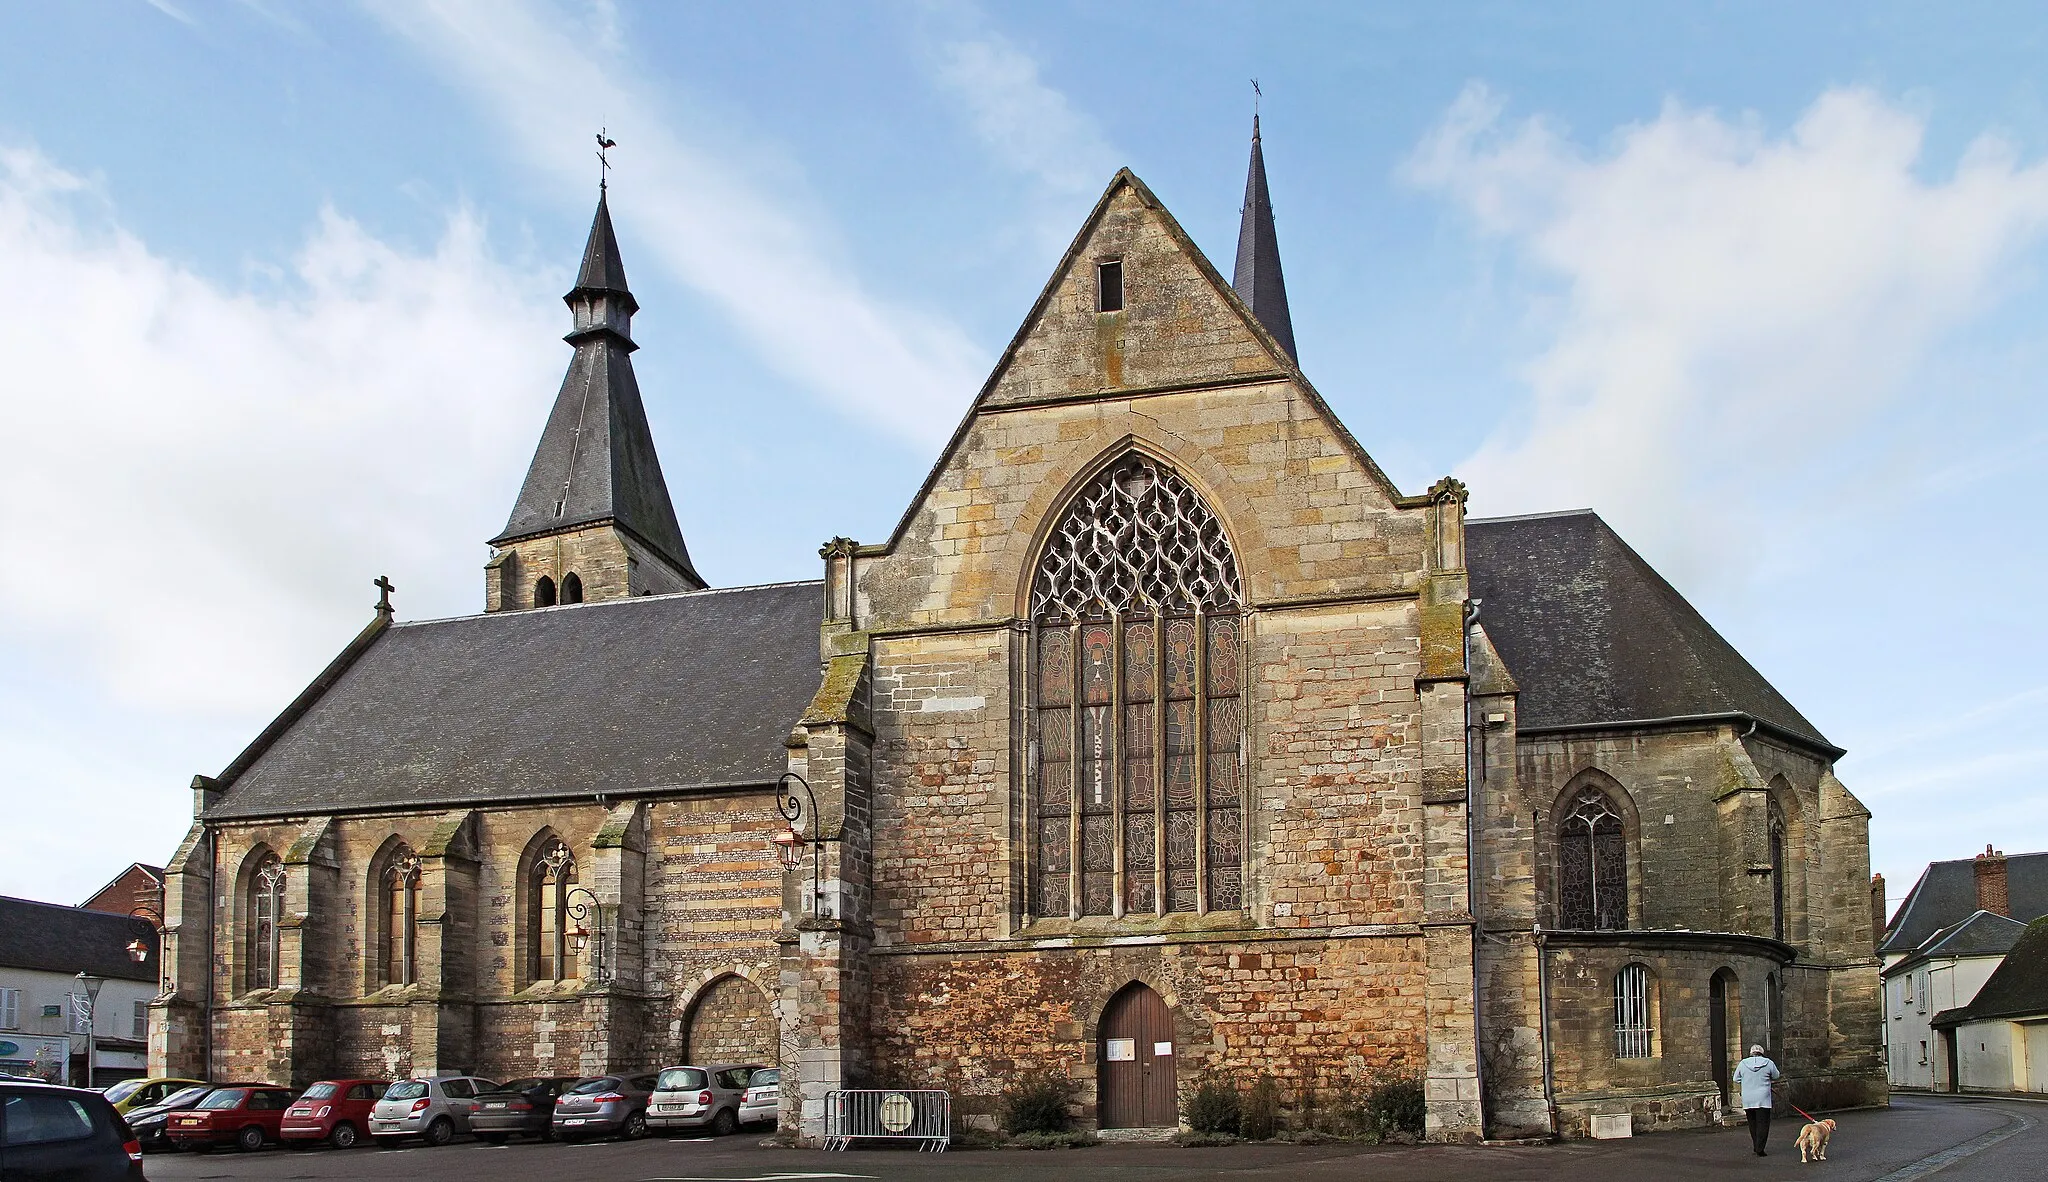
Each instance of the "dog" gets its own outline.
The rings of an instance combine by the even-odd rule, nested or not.
[[[1827,1161],[1827,1147],[1836,1128],[1836,1121],[1832,1119],[1822,1119],[1809,1122],[1801,1128],[1797,1136],[1797,1146],[1802,1156],[1802,1163],[1812,1160]]]

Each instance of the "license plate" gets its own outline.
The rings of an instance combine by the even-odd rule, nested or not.
[[[584,1118],[569,1118],[564,1121],[564,1125],[580,1125],[585,1123]]]
[[[489,1102],[482,1105],[486,1109],[503,1109],[507,1107],[506,1103],[502,1102]]]

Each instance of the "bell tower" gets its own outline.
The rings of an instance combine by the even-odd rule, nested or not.
[[[496,612],[700,589],[707,585],[691,563],[655,450],[631,362],[631,318],[639,307],[628,285],[603,189],[575,286],[564,298],[572,313],[572,331],[564,338],[575,351],[506,527],[489,542],[496,550],[486,565],[486,612]]]

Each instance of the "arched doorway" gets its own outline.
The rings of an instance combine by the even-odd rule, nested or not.
[[[690,1007],[685,1023],[684,1061],[692,1064],[739,1063],[778,1065],[780,1038],[769,1001],[761,989],[738,975],[721,976],[704,989]]]
[[[1714,973],[1710,981],[1709,1040],[1712,1077],[1719,1091],[1724,1111],[1730,1111],[1732,1083],[1731,1032],[1739,1039],[1739,986],[1732,971],[1724,967]],[[1735,1018],[1731,1026],[1731,994],[1735,995],[1733,1001]]]
[[[1175,1071],[1175,1042],[1171,1012],[1160,994],[1141,983],[1133,983],[1116,994],[1105,1007],[1098,1035],[1098,1125],[1102,1128],[1169,1128],[1178,1126],[1177,1085]]]

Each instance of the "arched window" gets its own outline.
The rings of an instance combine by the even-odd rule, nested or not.
[[[421,863],[408,847],[400,843],[388,854],[380,877],[379,948],[381,983],[387,985],[413,985],[417,977],[417,921],[419,902]]]
[[[547,607],[554,606],[557,601],[555,583],[550,577],[543,575],[536,581],[534,593],[534,607]]]
[[[1647,1058],[1652,1056],[1653,1042],[1649,971],[1643,964],[1628,964],[1617,973],[1614,986],[1615,1012],[1616,1058]]]
[[[1590,784],[1574,795],[1559,824],[1558,845],[1559,926],[1568,930],[1624,929],[1628,922],[1628,896],[1625,839],[1621,815],[1607,792]]]
[[[279,981],[280,942],[279,925],[283,911],[285,872],[277,855],[269,852],[259,860],[249,879],[247,940],[248,986],[252,989],[275,988]]]
[[[1032,911],[1038,916],[1129,915],[1240,909],[1243,905],[1243,595],[1232,548],[1218,520],[1183,476],[1146,456],[1132,452],[1104,471],[1079,493],[1051,533],[1036,573],[1032,593]]]
[[[1772,799],[1769,804],[1768,827],[1768,848],[1772,910],[1772,933],[1774,938],[1781,941],[1786,938],[1785,835],[1785,818],[1776,800]]]
[[[575,604],[583,602],[583,588],[579,577],[574,571],[565,575],[561,585],[561,602],[565,604]]]
[[[575,949],[569,937],[568,890],[577,882],[575,861],[567,846],[559,839],[552,839],[533,861],[528,880],[529,977],[534,981],[558,981],[577,978],[578,974]]]

